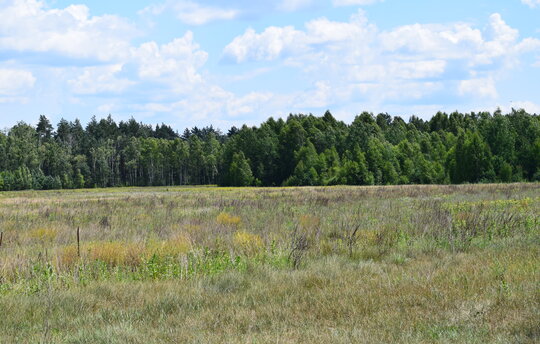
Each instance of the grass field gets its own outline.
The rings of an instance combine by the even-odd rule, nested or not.
[[[540,343],[540,184],[502,185],[288,188],[216,188],[212,187],[136,188],[0,193],[0,230],[3,234],[0,249],[0,343]]]

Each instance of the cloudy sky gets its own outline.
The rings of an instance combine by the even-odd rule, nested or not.
[[[540,0],[274,0],[166,0],[146,1],[0,0],[0,128],[8,127],[20,120],[35,124],[40,113],[46,115],[56,124],[62,117],[71,120],[79,117],[84,123],[93,115],[101,118],[111,113],[116,120],[135,118],[146,123],[167,123],[178,129],[212,124],[223,129],[244,123],[256,125],[270,116],[278,117],[293,113],[321,114],[328,108],[339,118],[348,122],[361,111],[386,112],[406,118],[413,114],[426,118],[438,111],[471,111],[520,108],[540,114]]]

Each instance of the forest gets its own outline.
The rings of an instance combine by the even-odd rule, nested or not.
[[[270,118],[258,127],[232,127],[226,134],[212,127],[186,129],[182,134],[165,124],[154,127],[132,119],[116,123],[111,116],[99,120],[94,117],[84,127],[79,120],[69,121],[63,119],[54,127],[45,115],[40,116],[37,127],[21,122],[0,133],[0,191],[32,189],[66,189],[127,186],[160,186],[217,184],[223,186],[371,185],[494,183],[540,181],[540,116],[515,109],[505,115],[501,111],[474,113],[437,113],[429,121],[413,116],[408,121],[385,114],[360,113],[350,124],[338,120],[328,111],[322,116],[291,114],[286,120]]]

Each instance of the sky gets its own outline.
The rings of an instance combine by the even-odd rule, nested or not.
[[[146,1],[0,0],[0,128],[7,128],[22,120],[35,125],[40,115],[46,115],[55,125],[62,118],[87,122],[94,114],[98,119],[111,114],[116,121],[132,118],[150,124],[165,123],[180,131],[187,127],[212,125],[223,130],[244,124],[257,125],[271,117],[285,117],[290,113],[310,113],[321,115],[329,109],[336,118],[349,122],[362,111],[383,112],[408,119],[412,114],[427,119],[439,111],[493,111],[498,107],[505,111],[520,107],[532,113],[540,113],[540,0],[262,0],[166,0]]]

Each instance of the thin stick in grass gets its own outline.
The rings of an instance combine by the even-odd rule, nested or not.
[[[81,254],[80,256],[80,227],[77,227],[77,254],[80,259]]]

